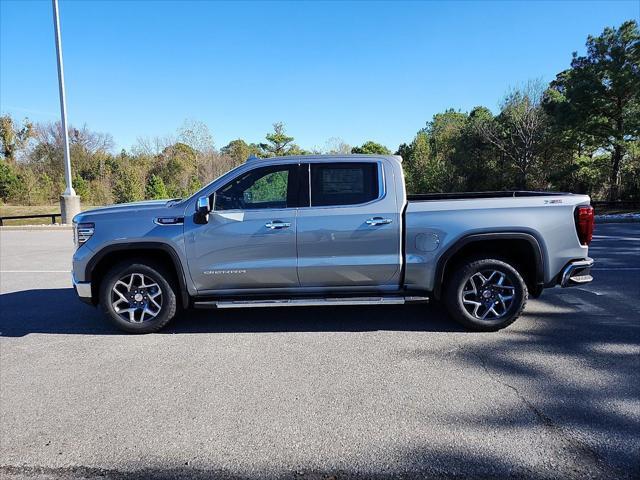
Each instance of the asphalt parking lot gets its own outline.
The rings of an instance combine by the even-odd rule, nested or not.
[[[590,255],[596,259],[595,282],[584,288],[547,290],[539,300],[531,300],[521,320],[499,333],[468,333],[449,321],[437,306],[308,308],[183,313],[165,332],[144,336],[123,335],[104,322],[100,311],[79,302],[70,286],[69,268],[73,247],[70,231],[0,231],[0,476],[7,478],[274,478],[386,478],[640,478],[640,224],[598,224]]]

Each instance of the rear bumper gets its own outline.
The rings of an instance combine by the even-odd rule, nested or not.
[[[84,303],[92,304],[92,291],[91,282],[77,282],[75,278],[76,277],[72,277],[73,287],[81,301],[86,302]]]
[[[566,287],[582,285],[589,283],[594,279],[590,274],[590,270],[594,263],[594,259],[588,258],[581,260],[575,260],[569,263],[563,270],[560,275],[559,283],[561,287]]]

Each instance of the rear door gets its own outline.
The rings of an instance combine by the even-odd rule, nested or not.
[[[384,180],[385,170],[383,161],[373,159],[369,161],[359,161],[321,162],[308,164],[308,177],[310,197],[310,205],[299,208],[297,224],[298,248],[298,275],[302,287],[370,287],[398,285],[401,259],[400,220],[393,181],[386,185]]]
[[[194,225],[187,246],[190,273],[200,293],[229,290],[255,290],[277,288],[298,288],[296,245],[296,209],[299,190],[298,176],[299,164],[284,164],[258,167],[240,174],[218,189],[211,199],[213,210],[210,214],[208,223],[204,225]]]

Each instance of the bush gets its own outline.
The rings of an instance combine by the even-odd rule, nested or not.
[[[13,166],[4,161],[0,160],[0,198],[5,202],[12,200],[10,197],[17,187],[18,176]]]

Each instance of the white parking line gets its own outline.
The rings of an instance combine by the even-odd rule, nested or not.
[[[71,273],[71,271],[69,270],[2,270],[0,273]]]

